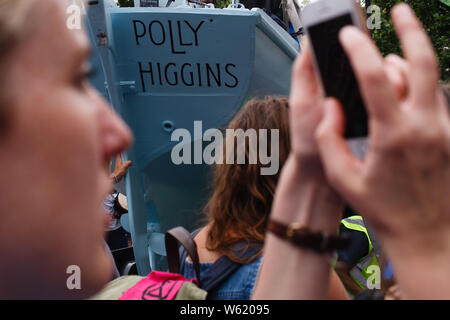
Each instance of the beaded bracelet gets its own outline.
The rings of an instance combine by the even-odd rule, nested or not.
[[[323,232],[315,232],[304,226],[297,223],[293,223],[286,225],[273,220],[268,221],[268,231],[278,236],[279,237],[288,241],[295,245],[303,248],[312,250],[319,253],[324,253],[347,248],[350,243],[350,237],[347,235],[343,236],[335,235]]]

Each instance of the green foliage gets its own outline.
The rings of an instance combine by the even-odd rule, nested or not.
[[[228,7],[229,4],[231,4],[231,0],[217,0],[214,2],[215,8],[224,8]]]
[[[392,8],[396,3],[405,2],[412,6],[416,14],[422,22],[426,31],[430,37],[440,61],[441,71],[441,79],[445,81],[450,81],[450,8],[439,0],[430,0],[422,1],[416,0],[412,1],[390,0],[372,0],[372,4],[379,6],[381,8],[382,28],[373,32],[373,36],[379,48],[384,55],[391,53],[401,54],[400,46],[396,35],[390,20],[390,13]]]

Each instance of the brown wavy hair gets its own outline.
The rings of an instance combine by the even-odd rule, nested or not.
[[[271,129],[279,129],[279,171],[274,175],[261,175],[260,170],[263,166],[258,159],[257,164],[249,164],[249,138],[245,137],[245,164],[221,164],[217,164],[214,168],[214,187],[212,196],[204,209],[210,226],[206,242],[206,248],[226,256],[235,262],[244,263],[250,263],[262,254],[262,250],[255,256],[244,261],[239,260],[234,254],[231,247],[235,244],[241,242],[246,242],[248,247],[257,243],[264,242],[266,227],[280,171],[286,160],[290,150],[288,112],[288,99],[279,97],[267,97],[263,99],[254,99],[248,102],[230,123],[227,129],[241,129],[245,131],[249,129],[255,129],[259,140],[259,129],[267,129],[268,142],[271,141]],[[238,143],[234,143],[234,154],[236,158]],[[222,149],[226,152],[226,138]],[[268,154],[271,154],[270,143],[268,143]]]

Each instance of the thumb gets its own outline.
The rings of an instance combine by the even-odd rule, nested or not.
[[[123,162],[122,158],[120,153],[116,155],[116,159],[115,160],[116,166],[120,166]]]
[[[361,190],[361,183],[360,172],[362,163],[357,158],[353,156],[347,143],[344,137],[345,125],[345,119],[340,102],[333,98],[325,99],[324,108],[324,115],[316,131],[316,139],[325,173],[330,184],[349,202],[353,194]]]
[[[128,168],[131,166],[132,166],[133,162],[132,164],[132,161],[128,160],[125,164],[125,167]]]

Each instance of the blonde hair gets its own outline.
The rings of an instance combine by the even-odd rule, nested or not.
[[[6,55],[10,53],[15,46],[17,46],[28,32],[28,20],[29,12],[35,2],[31,0],[0,0],[0,64],[2,63]]]
[[[30,20],[30,12],[35,2],[34,0],[0,0],[0,70],[4,70],[9,71],[7,67],[9,58],[15,48],[17,48],[27,35],[30,27],[33,24]],[[6,83],[2,83],[0,86],[0,134],[4,132],[7,122],[8,115],[7,117],[8,110],[5,106],[9,104],[8,101]]]

